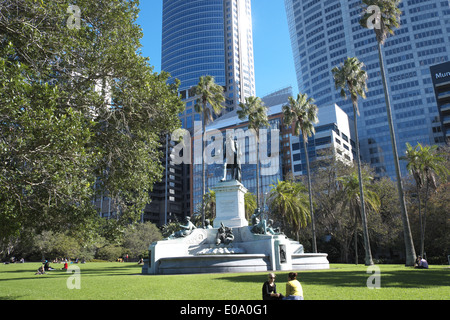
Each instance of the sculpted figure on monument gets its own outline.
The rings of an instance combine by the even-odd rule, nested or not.
[[[224,244],[227,245],[233,242],[234,240],[234,236],[231,228],[224,226],[222,222],[221,224],[221,226],[218,230],[218,232],[216,238],[216,245],[219,246],[220,244]]]
[[[238,145],[237,138],[233,139],[232,135],[227,134],[227,136],[224,148],[224,176],[222,182],[226,181],[227,174],[227,170],[230,169],[231,171],[231,179],[241,182],[241,169],[240,156],[242,155],[239,144]]]
[[[205,225],[204,229],[213,229],[212,225],[211,224],[209,219],[205,219]]]
[[[190,217],[186,217],[185,220],[185,225],[180,225],[181,230],[174,233],[168,238],[170,239],[179,238],[183,238],[189,236],[191,233],[192,235],[193,230],[196,229],[195,225],[190,221]]]
[[[256,208],[258,209],[255,209],[254,213],[251,218],[252,224],[253,225],[251,231],[256,234],[266,234],[267,224],[266,226],[266,221],[265,219],[261,219],[262,212],[261,212],[260,208]]]
[[[278,235],[282,234],[281,229],[278,227],[274,227],[274,221],[271,219],[269,219],[266,228],[266,233],[274,235]]]
[[[252,224],[252,226],[251,231],[256,234],[266,234],[277,235],[281,234],[281,232],[280,228],[274,228],[274,221],[271,219],[268,220],[261,218],[262,214],[261,209],[257,208],[251,218]]]

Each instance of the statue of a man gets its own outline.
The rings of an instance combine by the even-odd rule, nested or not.
[[[226,181],[227,171],[229,168],[231,171],[231,179],[241,182],[241,167],[240,158],[242,154],[237,139],[233,139],[232,135],[227,134],[224,150],[224,178],[220,181]]]

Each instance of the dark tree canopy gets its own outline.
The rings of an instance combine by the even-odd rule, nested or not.
[[[155,73],[147,58],[140,53],[142,31],[136,23],[139,2],[132,0],[70,0],[5,0],[0,3],[0,233],[3,239],[24,230],[85,229],[96,214],[91,202],[96,196],[105,195],[115,200],[125,222],[134,219],[149,201],[149,193],[154,183],[161,179],[163,168],[160,163],[161,136],[180,127],[178,115],[184,108],[177,94],[177,85],[167,85],[168,73]]]

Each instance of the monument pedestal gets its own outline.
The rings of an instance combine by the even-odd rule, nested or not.
[[[226,226],[232,228],[248,227],[248,222],[245,216],[245,207],[244,196],[248,191],[241,183],[235,180],[231,181],[226,181],[218,183],[214,189],[216,196],[216,217],[214,221],[214,228],[219,228],[222,222]]]

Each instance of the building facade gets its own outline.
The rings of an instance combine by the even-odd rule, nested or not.
[[[440,115],[440,126],[433,127],[434,132],[443,132],[447,145],[450,141],[450,62],[445,63],[431,66],[430,70],[433,83],[435,91],[436,99]]]
[[[365,64],[369,78],[368,83],[369,91],[366,99],[360,99],[359,106],[361,115],[358,119],[358,126],[362,159],[373,167],[379,175],[395,176],[395,168],[386,111],[384,92],[380,71],[376,39],[373,30],[361,27],[359,23],[362,13],[361,0],[285,0],[285,4],[289,26],[297,76],[299,91],[314,98],[319,108],[335,103],[339,105],[349,116],[353,117],[351,100],[343,100],[335,87],[331,70],[350,57],[356,57]],[[444,143],[443,132],[437,132],[434,128],[439,125],[439,114],[429,69],[431,65],[449,61],[450,49],[450,8],[448,0],[403,0],[399,6],[402,12],[401,26],[393,36],[389,37],[383,48],[384,57],[399,155],[405,152],[407,141],[413,145],[419,142],[426,145]],[[405,163],[401,163],[402,170],[406,173]]]
[[[206,158],[210,159],[206,169],[206,183],[207,191],[217,185],[224,176],[224,164],[223,157],[224,149],[223,145],[226,140],[227,133],[231,133],[233,137],[237,137],[242,156],[241,159],[241,170],[242,184],[252,193],[256,195],[257,189],[256,172],[256,165],[257,161],[256,152],[259,152],[260,158],[260,198],[263,205],[268,193],[277,182],[283,180],[286,174],[291,171],[290,142],[290,130],[284,125],[283,120],[282,105],[277,105],[268,108],[268,113],[269,127],[260,131],[259,149],[257,149],[255,137],[248,128],[248,121],[239,119],[236,110],[231,112],[216,120],[207,127],[207,145]],[[201,206],[202,183],[201,178],[201,165],[194,165],[193,184],[193,206],[198,213]],[[218,157],[214,159],[210,158],[215,155]],[[230,178],[230,173],[227,173],[227,178]],[[212,163],[215,159],[217,163]]]
[[[345,163],[351,164],[356,156],[355,143],[353,139],[354,135],[354,126],[350,121],[348,115],[338,106],[335,104],[320,108],[318,114],[319,123],[315,127],[315,134],[308,139],[307,147],[308,151],[308,156],[311,163],[322,158],[332,154],[338,159]],[[306,155],[303,143],[303,138],[298,136],[291,136],[292,156],[292,172],[294,177],[307,174]]]
[[[177,78],[180,82],[179,92],[186,105],[185,111],[179,115],[182,127],[190,132],[191,136],[195,136],[195,125],[201,122],[201,115],[195,112],[194,108],[197,98],[192,90],[198,83],[201,76],[213,76],[216,83],[224,87],[225,105],[223,115],[235,111],[240,103],[247,97],[256,95],[255,82],[251,4],[251,0],[163,0],[162,51],[162,70],[169,73],[173,82]],[[165,192],[164,201],[169,203],[163,207],[183,208],[181,216],[193,215],[197,204],[194,200],[198,190],[198,181],[201,181],[201,164],[197,164],[192,163],[175,166],[170,169],[182,175],[169,175],[168,187],[164,186],[169,193]],[[175,209],[174,214],[180,220],[180,215]],[[172,213],[165,209],[165,216]],[[172,166],[170,158],[167,163]]]

